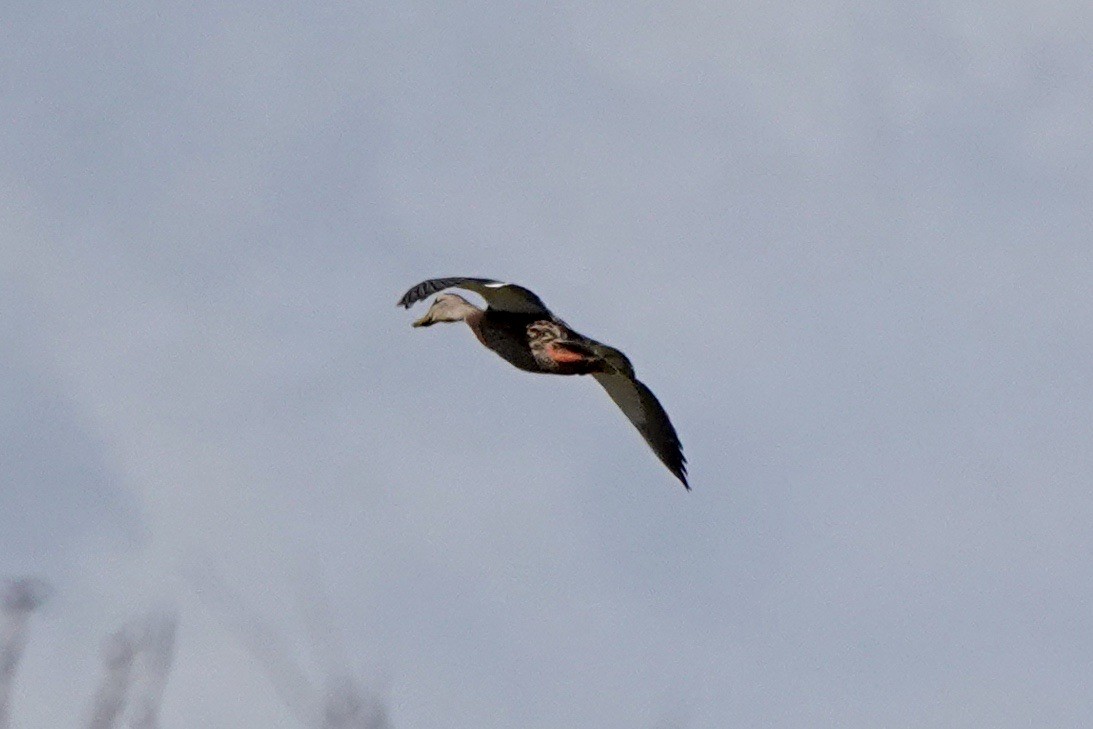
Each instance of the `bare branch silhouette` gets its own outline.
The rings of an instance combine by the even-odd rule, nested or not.
[[[103,676],[94,699],[88,725],[89,729],[112,729],[124,710],[130,685],[133,661],[139,649],[140,635],[140,628],[131,624],[127,624],[107,637],[102,646]]]
[[[135,684],[133,707],[129,723],[130,729],[156,729],[163,695],[173,660],[178,617],[172,612],[150,613],[144,622],[137,662],[139,679]]]
[[[10,725],[10,705],[16,671],[26,645],[29,615],[40,607],[48,596],[50,589],[46,583],[35,578],[26,577],[10,580],[0,587],[0,612],[2,619],[0,626],[0,729],[8,729]]]
[[[366,691],[349,677],[338,680],[332,680],[329,684],[323,706],[320,729],[389,729],[390,725],[386,710],[382,703],[371,698]]]

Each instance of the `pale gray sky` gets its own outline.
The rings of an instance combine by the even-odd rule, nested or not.
[[[100,640],[131,615],[172,604],[181,623],[162,719],[165,728],[299,726],[229,621],[195,596],[187,571],[210,562],[285,642],[284,654],[315,676],[347,668],[384,695],[394,727],[784,727],[1083,726],[1093,712],[1093,526],[1093,244],[1093,12],[1087,2],[953,2],[887,7],[836,1],[808,4],[643,3],[345,6],[15,3],[0,14],[0,575],[36,574],[54,584],[54,601],[35,619],[13,706],[17,727],[78,726],[95,687]],[[578,330],[624,349],[674,418],[689,458],[694,493],[685,494],[593,382],[516,372],[455,326],[416,331],[394,303],[408,286],[435,275],[481,275],[527,284]],[[330,648],[309,632],[307,588],[317,576],[329,598]]]

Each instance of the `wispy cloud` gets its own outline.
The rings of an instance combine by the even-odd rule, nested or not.
[[[207,563],[193,564],[186,570],[189,580],[202,603],[217,616],[261,668],[285,706],[303,726],[316,729],[386,729],[390,726],[384,705],[375,693],[367,690],[351,674],[346,649],[337,636],[337,631],[327,608],[327,598],[314,577],[301,578],[294,590],[289,584],[282,585],[281,594],[297,593],[296,619],[303,619],[312,642],[311,648],[323,667],[323,675],[317,680],[310,678],[289,646],[245,598],[230,588],[215,568]]]

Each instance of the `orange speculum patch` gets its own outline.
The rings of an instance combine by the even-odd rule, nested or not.
[[[546,349],[549,356],[553,361],[560,363],[572,363],[584,361],[587,357],[580,353],[553,344],[549,344]]]

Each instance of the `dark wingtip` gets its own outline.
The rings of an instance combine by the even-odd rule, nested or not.
[[[439,279],[430,279],[422,282],[410,288],[399,301],[397,305],[402,306],[407,310],[416,302],[426,298],[430,295],[446,288],[456,285],[466,279],[454,278],[443,278]]]
[[[417,287],[414,287],[408,291],[400,298],[396,304],[397,307],[400,306],[408,310],[417,299],[413,296]]]
[[[681,444],[673,429],[672,435],[674,443],[676,447],[676,458],[672,464],[668,464],[671,472],[682,484],[687,491],[691,490],[688,480],[687,465],[687,459],[682,450]]]

